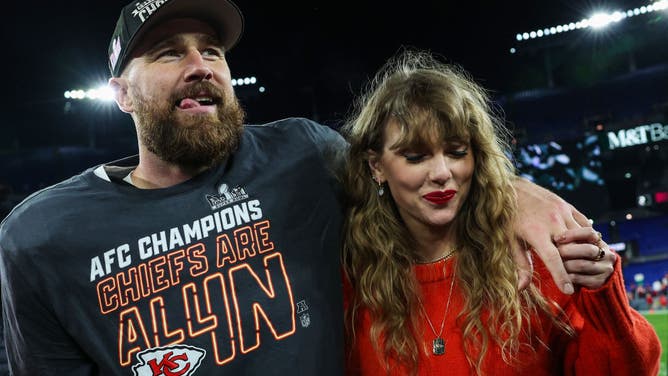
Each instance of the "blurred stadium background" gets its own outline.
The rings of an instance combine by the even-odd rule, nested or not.
[[[667,375],[668,321],[668,37],[668,1],[621,0],[538,2],[460,2],[456,5],[433,1],[416,1],[395,9],[383,1],[289,3],[237,0],[246,17],[246,31],[241,44],[228,54],[236,91],[246,109],[249,123],[259,123],[289,116],[305,116],[336,128],[344,121],[353,99],[381,63],[403,46],[429,49],[466,68],[491,94],[513,132],[513,153],[519,173],[559,194],[589,216],[606,241],[623,257],[624,273],[630,300],[656,327],[664,346],[661,375]],[[30,10],[30,24],[18,16],[3,23],[3,36],[17,35],[4,41],[13,54],[4,97],[7,104],[0,137],[0,218],[26,196],[96,164],[136,153],[134,128],[128,116],[118,111],[106,92],[106,45],[120,8],[126,1],[102,1],[94,6],[79,0],[64,6],[40,0]],[[23,12],[23,4],[11,2],[9,12]]]

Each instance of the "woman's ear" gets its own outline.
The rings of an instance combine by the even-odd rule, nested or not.
[[[113,91],[115,100],[120,110],[126,113],[133,113],[133,104],[131,99],[128,93],[128,87],[129,87],[127,79],[120,77],[111,77],[108,84]]]
[[[367,159],[371,174],[374,179],[378,184],[383,184],[386,180],[380,156],[379,154],[372,150],[370,148],[367,152]]]

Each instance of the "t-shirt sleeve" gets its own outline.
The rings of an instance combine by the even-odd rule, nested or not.
[[[303,148],[310,149],[309,158],[319,158],[332,187],[338,195],[342,196],[341,181],[345,164],[345,160],[348,149],[348,144],[342,136],[336,131],[329,127],[304,118],[291,118],[271,124],[280,127],[283,137],[289,139],[291,143],[295,142]]]
[[[306,138],[312,142],[319,152],[322,157],[327,163],[328,167],[337,172],[343,167],[343,162],[348,148],[348,144],[338,132],[329,127],[307,119],[299,118],[298,120]]]
[[[45,304],[47,299],[44,293],[48,288],[40,283],[38,264],[40,260],[25,246],[25,235],[11,215],[0,227],[0,284],[2,300],[3,333],[9,369],[12,375],[93,375],[90,362],[81,361],[86,357],[66,332],[54,314]]]

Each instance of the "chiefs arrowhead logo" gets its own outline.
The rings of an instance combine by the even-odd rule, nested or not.
[[[132,367],[133,375],[136,376],[191,376],[200,365],[206,354],[206,350],[190,346],[178,345],[147,349],[137,354],[137,358],[139,363]]]

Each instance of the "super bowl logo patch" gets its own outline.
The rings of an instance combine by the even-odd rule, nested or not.
[[[206,354],[206,350],[195,347],[183,345],[158,347],[145,350],[137,354],[138,363],[132,367],[133,375],[136,376],[188,376],[193,375],[203,360]]]
[[[248,198],[250,196],[246,193],[245,189],[239,186],[230,189],[227,184],[221,184],[218,189],[218,194],[207,194],[206,198],[210,205],[213,211],[228,205]]]

